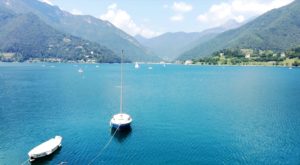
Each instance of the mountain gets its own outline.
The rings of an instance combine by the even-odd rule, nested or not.
[[[202,33],[207,34],[219,34],[232,29],[235,29],[243,25],[245,23],[240,23],[233,19],[231,19],[229,20],[222,25],[217,27],[212,28],[202,31]]]
[[[17,54],[19,60],[22,61],[27,60],[31,58],[60,58],[66,60],[72,60],[87,59],[95,60],[98,62],[119,62],[121,59],[110,50],[96,43],[85,40],[60,32],[53,28],[48,25],[42,21],[35,15],[31,13],[25,14],[15,14],[14,12],[4,9],[0,6],[0,52],[11,53]]]
[[[144,38],[141,36],[135,36],[136,39],[143,45],[157,54],[157,55],[166,60],[171,61],[175,59],[181,54],[197,45],[197,44],[208,41],[214,37],[218,34],[230,29],[238,28],[241,24],[237,22],[234,20],[230,20],[223,25],[213,28],[205,30],[201,32],[195,32],[187,33],[183,32],[169,33],[165,33],[159,36],[149,39]]]
[[[94,17],[90,16],[83,16],[73,15],[67,12],[63,11],[57,7],[46,4],[37,0],[0,0],[0,5],[19,13],[23,14],[28,13],[33,13],[49,25],[58,30],[78,37],[98,43],[105,46],[113,51],[118,54],[119,54],[123,48],[125,50],[125,54],[130,60],[135,61],[156,61],[161,60],[155,56],[148,50],[141,45],[132,37],[119,29],[107,21],[103,21]]]
[[[278,9],[274,9],[268,12],[248,23],[239,28],[232,30],[227,31],[206,42],[198,44],[197,46],[190,50],[182,54],[178,59],[181,60],[193,59],[211,55],[213,52],[227,48],[246,48],[266,50],[272,50],[281,51],[296,47],[300,45],[300,1],[296,0],[288,5]]]
[[[184,48],[200,37],[200,33],[192,33],[179,32],[175,33],[167,33],[160,35],[160,36],[149,39],[144,39],[140,37],[137,37],[138,41],[154,52],[160,57],[166,60],[172,60],[178,57],[178,55],[184,51]]]

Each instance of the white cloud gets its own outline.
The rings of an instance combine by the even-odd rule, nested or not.
[[[193,6],[184,2],[174,2],[172,8],[175,12],[188,12],[192,10],[193,8]]]
[[[51,2],[54,0],[40,0],[40,1],[48,4],[52,6],[53,6],[55,5]]]
[[[188,4],[184,2],[174,2],[171,8],[174,12],[175,12],[173,16],[171,17],[170,18],[171,21],[183,21],[184,19],[184,13],[186,13],[192,11],[193,7],[191,4]]]
[[[72,9],[71,13],[74,15],[83,15],[83,12],[77,9]]]
[[[217,26],[223,24],[227,21],[231,19],[233,19],[237,21],[238,22],[243,22],[248,18],[249,18],[260,15],[275,8],[278,8],[288,4],[292,2],[294,0],[232,0],[229,2],[225,2],[213,5],[210,7],[209,11],[199,15],[196,19],[205,26],[207,26],[206,28]]]
[[[100,19],[109,21],[117,27],[123,30],[129,34],[133,36],[138,34],[144,37],[149,38],[159,35],[160,33],[154,31],[149,29],[148,28],[141,25],[137,25],[133,20],[129,14],[125,11],[121,9],[119,9],[116,3],[109,5],[106,13],[100,16]]]
[[[170,18],[171,21],[181,21],[185,18],[183,16],[179,14],[180,15],[175,15]]]

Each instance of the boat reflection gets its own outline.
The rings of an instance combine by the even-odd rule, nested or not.
[[[116,128],[111,128],[111,136],[115,135],[114,136],[114,137],[117,141],[121,143],[125,141],[131,134],[132,132],[132,128],[130,127],[126,128],[116,130]]]

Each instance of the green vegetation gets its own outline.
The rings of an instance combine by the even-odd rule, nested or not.
[[[225,32],[208,41],[204,43],[200,43],[192,49],[182,54],[178,59],[181,60],[196,59],[210,55],[217,51],[225,49],[235,49],[250,48],[254,50],[273,50],[279,52],[287,50],[296,47],[300,45],[300,0],[296,0],[288,5],[279,9],[275,9],[261,16],[239,28]]]
[[[300,47],[296,47],[298,48],[291,49],[285,52],[281,52],[269,50],[261,51],[263,50],[243,49],[223,49],[222,51],[218,51],[214,53],[211,57],[206,57],[198,59],[193,61],[195,64],[214,65],[252,65],[275,66],[293,66],[297,67],[300,66]]]
[[[103,21],[94,17],[90,16],[76,16],[64,11],[63,11],[56,6],[52,6],[45,3],[43,3],[38,0],[17,0],[9,1],[10,5],[6,5],[7,0],[0,0],[0,7],[6,8],[19,14],[25,14],[32,13],[37,16],[40,20],[60,32],[74,36],[79,37],[85,40],[93,42],[104,46],[112,51],[119,56],[122,49],[124,49],[129,60],[134,61],[160,61],[160,58],[156,57],[149,51],[141,45],[131,36],[122,31],[107,21]]]
[[[109,63],[120,62],[120,58],[107,48],[95,43],[57,31],[43,22],[35,15],[30,13],[28,14],[15,14],[6,10],[0,10],[0,50],[1,54],[0,59],[2,61],[10,62],[17,61],[21,62],[34,59],[39,60],[45,60],[49,59],[53,61],[79,61],[92,62]]]

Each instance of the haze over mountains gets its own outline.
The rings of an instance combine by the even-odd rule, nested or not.
[[[126,57],[130,60],[135,61],[157,61],[161,60],[140,44],[132,37],[114,26],[109,22],[98,19],[91,16],[76,16],[69,13],[61,10],[57,7],[46,4],[41,2],[37,0],[0,0],[0,5],[8,9],[20,14],[32,13],[36,15],[43,21],[54,28],[62,32],[83,38],[83,39],[98,43],[106,47],[111,50],[117,54],[120,54],[121,50],[124,49],[126,53]]]
[[[192,48],[198,44],[209,40],[216,36],[216,35],[228,30],[232,29],[237,28],[243,24],[237,22],[234,20],[230,20],[223,25],[221,25],[221,26],[205,30],[201,32],[193,32],[189,33],[181,32],[169,33],[165,33],[159,36],[152,38],[148,39],[144,38],[141,36],[135,36],[135,37],[140,43],[144,45],[151,50],[157,55],[164,59],[164,60],[171,61],[176,59],[179,55]]]
[[[209,41],[198,43],[198,45],[184,53],[178,58],[179,60],[196,59],[202,57],[211,55],[212,53],[225,48],[246,48],[266,50],[273,50],[282,51],[299,46],[300,46],[300,1],[296,0],[288,5],[278,9],[274,9],[268,12],[248,23],[239,28],[232,30],[230,30],[218,35]]]

